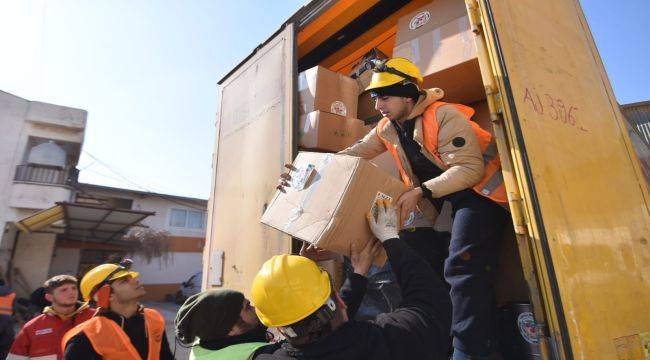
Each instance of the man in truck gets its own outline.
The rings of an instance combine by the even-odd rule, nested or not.
[[[253,359],[333,359],[447,359],[451,304],[447,290],[432,268],[398,237],[398,227],[396,209],[388,200],[377,200],[377,215],[368,214],[368,220],[372,232],[386,251],[400,286],[403,300],[395,311],[379,315],[372,321],[351,320],[346,311],[346,304],[333,286],[333,282],[328,273],[320,269],[315,262],[304,257],[287,255],[277,255],[265,262],[253,281],[251,293],[259,318],[266,326],[276,327],[288,340],[278,345],[269,345],[260,349]]]
[[[508,221],[509,214],[502,206],[507,200],[495,141],[490,133],[470,120],[475,110],[463,105],[441,102],[444,92],[440,89],[421,90],[423,78],[417,66],[407,59],[395,58],[375,63],[371,82],[367,88],[376,102],[375,107],[384,117],[362,140],[339,153],[371,159],[388,150],[394,159],[403,181],[411,188],[396,201],[402,219],[408,219],[418,213],[433,221],[445,201],[451,202],[453,221],[448,257],[445,261],[444,275],[451,288],[450,292],[453,306],[452,334],[454,350],[453,359],[490,359],[495,356],[496,338],[495,320],[496,308],[493,293],[493,283],[497,260],[499,242]],[[288,186],[289,174],[282,174],[279,187]]]

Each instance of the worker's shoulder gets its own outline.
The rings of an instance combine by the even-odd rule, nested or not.
[[[30,320],[23,325],[23,329],[27,331],[35,330],[39,330],[41,328],[45,326],[50,326],[54,322],[52,316],[44,313],[42,313],[35,317]]]
[[[440,122],[450,119],[456,119],[464,120],[464,117],[461,111],[457,108],[457,104],[451,103],[446,103],[436,106],[434,104],[430,105],[430,109],[435,109],[435,113],[437,121]]]

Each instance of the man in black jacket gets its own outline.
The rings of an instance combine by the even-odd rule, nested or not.
[[[378,315],[373,321],[350,321],[345,311],[345,305],[336,291],[332,291],[330,278],[307,260],[286,255],[275,256],[265,263],[253,282],[252,297],[259,318],[266,326],[275,326],[286,336],[287,341],[278,346],[269,345],[265,351],[258,351],[254,360],[273,359],[445,359],[448,351],[447,347],[450,328],[451,303],[447,290],[430,266],[398,238],[397,214],[395,209],[388,201],[378,201],[377,218],[369,214],[368,218],[372,232],[381,241],[401,287],[403,300],[399,308],[392,312]]]

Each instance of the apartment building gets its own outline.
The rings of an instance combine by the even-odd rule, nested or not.
[[[73,198],[74,190],[73,185],[77,179],[77,172],[76,168],[84,138],[87,116],[86,110],[27,100],[0,90],[0,177],[0,226],[2,230],[0,241],[0,273],[10,277],[19,296],[23,296],[40,285],[47,278],[58,231],[45,228],[29,233],[19,232],[13,223],[37,212],[52,207],[58,202],[70,202]]]

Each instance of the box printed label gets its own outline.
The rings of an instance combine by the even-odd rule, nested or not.
[[[342,101],[335,101],[331,104],[330,111],[331,113],[336,114],[342,116],[347,116],[347,109],[345,105]]]
[[[417,14],[410,20],[409,24],[409,28],[410,30],[414,30],[424,25],[430,21],[431,15],[429,11],[424,11]]]

